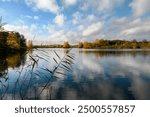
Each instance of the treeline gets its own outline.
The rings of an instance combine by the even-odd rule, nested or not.
[[[150,41],[145,40],[141,41],[134,40],[130,41],[124,40],[107,40],[101,39],[97,39],[93,42],[85,42],[87,41],[83,42],[80,42],[77,47],[80,48],[93,48],[108,49],[106,48],[113,49],[139,49],[137,48],[141,49],[139,48],[145,49],[143,48],[147,49],[145,48],[150,48]]]
[[[145,40],[141,41],[133,40],[130,41],[126,40],[111,40],[99,39],[94,40],[96,41],[90,42],[86,41],[82,42],[78,42],[80,43],[76,45],[70,45],[69,42],[63,42],[65,43],[61,45],[61,44],[45,45],[34,45],[33,48],[71,48],[69,47],[76,48],[80,48],[93,49],[97,49],[95,48],[100,49],[145,49],[150,48],[150,41]]]
[[[41,45],[43,44],[39,45],[33,45],[31,41],[28,41],[28,48],[68,48],[72,47],[69,43],[68,41],[65,41],[63,45],[62,44],[58,44],[46,45]]]

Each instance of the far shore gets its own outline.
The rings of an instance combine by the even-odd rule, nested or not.
[[[49,44],[45,45],[47,44],[43,45],[42,44],[40,45],[33,45],[31,41],[30,40],[30,44],[28,45],[31,45],[27,47],[32,48],[77,48],[92,49],[150,49],[150,41],[144,40],[140,41],[134,40],[129,41],[127,40],[107,40],[101,39],[97,39],[94,41],[90,42],[84,41],[86,42],[79,42],[78,44],[74,45],[69,44],[69,42],[67,41],[64,42],[64,44]]]

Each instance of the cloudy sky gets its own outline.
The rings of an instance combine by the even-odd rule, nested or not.
[[[34,35],[36,35],[34,41],[36,43],[63,43],[64,41],[68,41],[73,44],[77,43],[80,41],[90,41],[94,40],[98,38],[113,39],[126,39],[130,40],[134,39],[141,40],[145,39],[150,40],[150,0],[0,0],[0,16],[3,16],[3,22],[7,22],[7,25],[4,26],[5,30],[11,30],[18,31],[22,34],[24,34],[27,39],[33,39]]]

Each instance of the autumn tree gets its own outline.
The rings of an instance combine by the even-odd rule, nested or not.
[[[15,32],[10,32],[7,38],[7,46],[14,49],[18,49],[19,50],[21,46],[20,47],[20,42],[21,38],[19,33]]]
[[[83,44],[83,48],[93,48],[93,44],[90,42],[86,42],[86,40]]]
[[[79,42],[78,47],[79,48],[83,48],[83,42]]]
[[[63,48],[70,48],[70,45],[68,41],[65,41],[63,45]]]

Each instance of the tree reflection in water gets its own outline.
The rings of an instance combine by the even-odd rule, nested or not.
[[[20,67],[20,65],[24,65],[26,60],[26,58],[24,54],[25,53],[20,53],[8,54],[4,53],[6,54],[2,53],[0,53],[0,69],[1,79],[3,75],[7,73],[9,67],[10,68],[14,68],[12,69]]]

